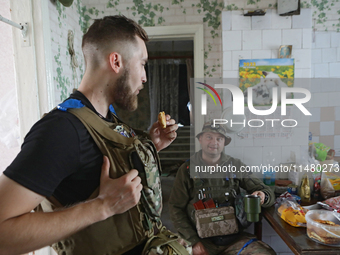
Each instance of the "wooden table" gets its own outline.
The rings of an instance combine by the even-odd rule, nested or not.
[[[319,255],[324,254],[340,254],[340,247],[333,247],[319,244],[308,238],[306,231],[306,228],[302,228],[294,227],[290,225],[281,219],[275,211],[274,205],[273,207],[267,208],[262,210],[262,217],[268,221],[268,222],[287,245],[291,249],[294,254],[306,254],[311,255],[315,254]]]

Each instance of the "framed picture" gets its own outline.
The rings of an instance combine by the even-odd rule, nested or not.
[[[283,45],[281,46],[280,46],[279,50],[279,54],[278,58],[289,58],[291,57],[292,49],[292,45]]]
[[[246,107],[248,103],[249,88],[251,90],[252,96],[250,99],[253,105],[264,106],[271,106],[273,97],[273,88],[278,88],[278,105],[281,104],[280,88],[285,87],[294,87],[294,59],[289,58],[275,59],[239,59],[239,88],[243,91]],[[294,95],[287,95],[287,98],[292,98]]]

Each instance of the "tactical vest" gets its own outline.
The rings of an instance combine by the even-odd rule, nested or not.
[[[141,198],[138,204],[124,213],[120,214],[114,215],[103,221],[95,223],[71,236],[52,245],[59,255],[110,254],[119,255],[130,250],[136,246],[144,242],[150,237],[154,235],[154,230],[157,226],[159,230],[161,226],[160,216],[162,207],[161,183],[160,178],[161,166],[157,151],[154,145],[144,132],[135,130],[135,136],[130,138],[124,136],[114,129],[119,125],[124,127],[124,131],[129,132],[133,131],[113,114],[112,114],[116,123],[108,122],[101,118],[87,107],[66,109],[78,118],[84,125],[103,154],[109,158],[110,164],[110,177],[115,179],[124,175],[132,169],[137,169],[142,180],[143,189],[141,193]],[[89,199],[95,198],[98,194],[98,188],[90,197]],[[58,202],[52,199],[48,200],[57,208]],[[46,200],[41,207],[46,210]]]
[[[192,222],[195,226],[195,209],[193,204],[199,200],[205,198],[205,200],[212,198],[217,205],[225,204],[224,205],[228,204],[231,206],[235,207],[235,198],[239,198],[238,197],[240,193],[239,179],[235,178],[231,174],[225,176],[225,178],[201,178],[198,174],[192,178],[193,184],[193,196],[192,200],[188,203],[187,208],[187,214],[189,215]],[[187,161],[187,167],[188,173],[190,176],[190,161]],[[228,165],[230,161],[226,161],[223,165]]]

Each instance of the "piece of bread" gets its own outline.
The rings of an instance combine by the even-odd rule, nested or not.
[[[340,225],[337,224],[331,221],[318,219],[313,220],[319,223],[328,225],[333,226],[340,226]]]
[[[166,120],[164,111],[160,112],[159,111],[158,117],[158,121],[160,125],[163,129],[166,128]]]
[[[330,229],[327,230],[327,226],[331,226],[336,227],[340,226],[340,225],[334,223],[334,222],[326,220],[314,219],[313,221],[326,225],[328,225],[324,228],[320,226],[316,226],[312,225],[313,226],[308,226],[307,230],[307,234],[309,237],[318,241],[325,244],[335,245],[339,245],[340,244],[340,240],[339,236],[340,234],[338,230]]]

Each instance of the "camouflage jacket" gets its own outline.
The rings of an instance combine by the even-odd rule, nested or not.
[[[199,188],[207,190],[216,190],[216,187],[220,187],[220,191],[212,192],[212,198],[220,203],[224,201],[220,201],[224,198],[224,194],[232,189],[238,194],[240,193],[240,187],[245,190],[250,194],[255,191],[262,191],[268,195],[268,200],[261,207],[268,207],[273,205],[275,198],[273,191],[260,180],[256,177],[252,177],[252,173],[242,173],[238,171],[231,176],[233,180],[232,181],[226,181],[221,178],[212,178],[208,179],[196,178],[196,176],[193,178],[190,177],[189,165],[195,165],[206,166],[206,165],[202,158],[202,151],[199,151],[192,156],[189,161],[185,162],[178,170],[169,201],[170,217],[175,227],[181,236],[193,245],[201,240],[200,239],[196,230],[194,218],[194,214],[195,210],[193,204],[199,200],[197,190]],[[230,163],[238,169],[242,166],[246,166],[241,161],[222,153],[220,161],[221,163],[226,162]],[[232,196],[228,198],[230,205],[234,206],[234,200]],[[208,185],[215,186],[215,188],[210,188]]]

